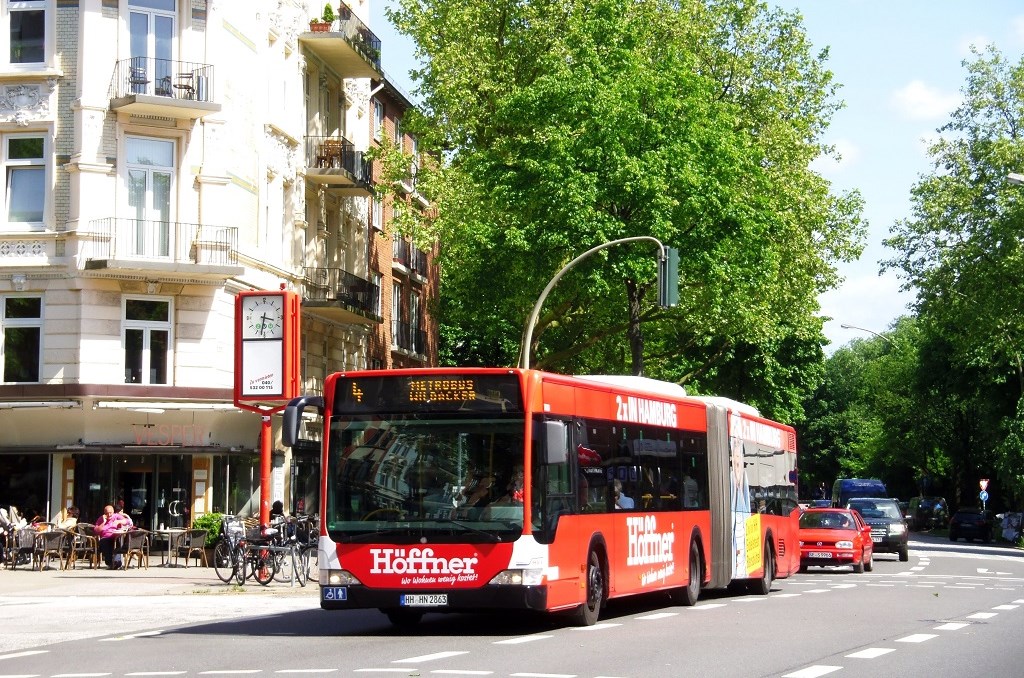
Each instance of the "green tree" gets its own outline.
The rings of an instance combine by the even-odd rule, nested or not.
[[[644,372],[727,395],[753,394],[754,404],[797,417],[807,384],[798,368],[820,363],[822,338],[816,296],[836,284],[835,263],[858,255],[862,233],[859,195],[833,196],[826,181],[808,170],[808,163],[824,151],[819,137],[839,104],[822,54],[812,54],[797,15],[739,0],[630,0],[562,1],[401,0],[391,19],[415,40],[423,68],[413,74],[423,101],[422,116],[406,123],[440,159],[421,180],[437,211],[407,226],[408,233],[442,242],[442,298],[439,313],[446,342],[443,359],[461,363],[515,364],[524,321],[548,279],[577,254],[602,242],[630,236],[649,235],[680,249],[680,305],[668,312],[654,305],[657,256],[653,246],[641,243],[605,249],[564,277],[550,295],[534,333],[533,366],[564,371]]]
[[[912,217],[897,223],[888,242],[898,253],[887,265],[900,271],[917,291],[916,312],[927,329],[929,354],[922,354],[922,368],[933,378],[933,397],[944,399],[950,428],[946,437],[957,491],[967,497],[977,493],[977,477],[995,475],[992,495],[1020,492],[1020,479],[1024,474],[1024,460],[1018,435],[1024,382],[1021,356],[1024,333],[1024,192],[1006,182],[1007,173],[1021,170],[1024,162],[1024,61],[1010,64],[995,47],[974,51],[964,63],[967,73],[962,103],[940,131],[943,137],[929,148],[934,169],[912,188]]]

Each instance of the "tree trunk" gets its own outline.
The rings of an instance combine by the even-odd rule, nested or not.
[[[626,282],[628,302],[629,324],[627,331],[631,354],[631,367],[633,376],[643,376],[643,350],[644,346],[641,321],[641,298],[638,286],[635,281],[627,279]]]

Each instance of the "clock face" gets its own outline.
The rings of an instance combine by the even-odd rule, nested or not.
[[[242,307],[242,339],[278,339],[283,337],[284,311],[284,297],[280,295],[251,295],[243,298]]]

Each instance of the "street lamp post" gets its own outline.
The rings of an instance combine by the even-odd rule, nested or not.
[[[842,324],[839,326],[843,329],[851,329],[863,331],[878,337],[887,342],[890,346],[894,345],[891,339],[884,335],[869,329],[857,326],[846,324]]]

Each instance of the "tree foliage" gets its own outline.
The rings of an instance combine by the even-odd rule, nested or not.
[[[680,249],[680,304],[668,311],[654,305],[657,256],[652,244],[631,244],[602,250],[562,278],[547,300],[534,332],[532,365],[565,372],[645,372],[687,385],[690,389],[746,398],[774,417],[799,418],[804,393],[815,385],[823,341],[816,297],[837,283],[834,263],[857,256],[863,234],[858,194],[834,196],[827,182],[807,168],[810,161],[825,152],[819,138],[839,104],[824,53],[813,55],[797,15],[742,0],[515,0],[401,0],[391,16],[397,28],[414,38],[423,68],[413,73],[423,103],[419,118],[405,124],[439,160],[421,179],[437,213],[409,230],[442,243],[441,321],[445,360],[461,364],[517,363],[524,322],[546,282],[576,255],[600,243],[631,236],[647,235]]]

